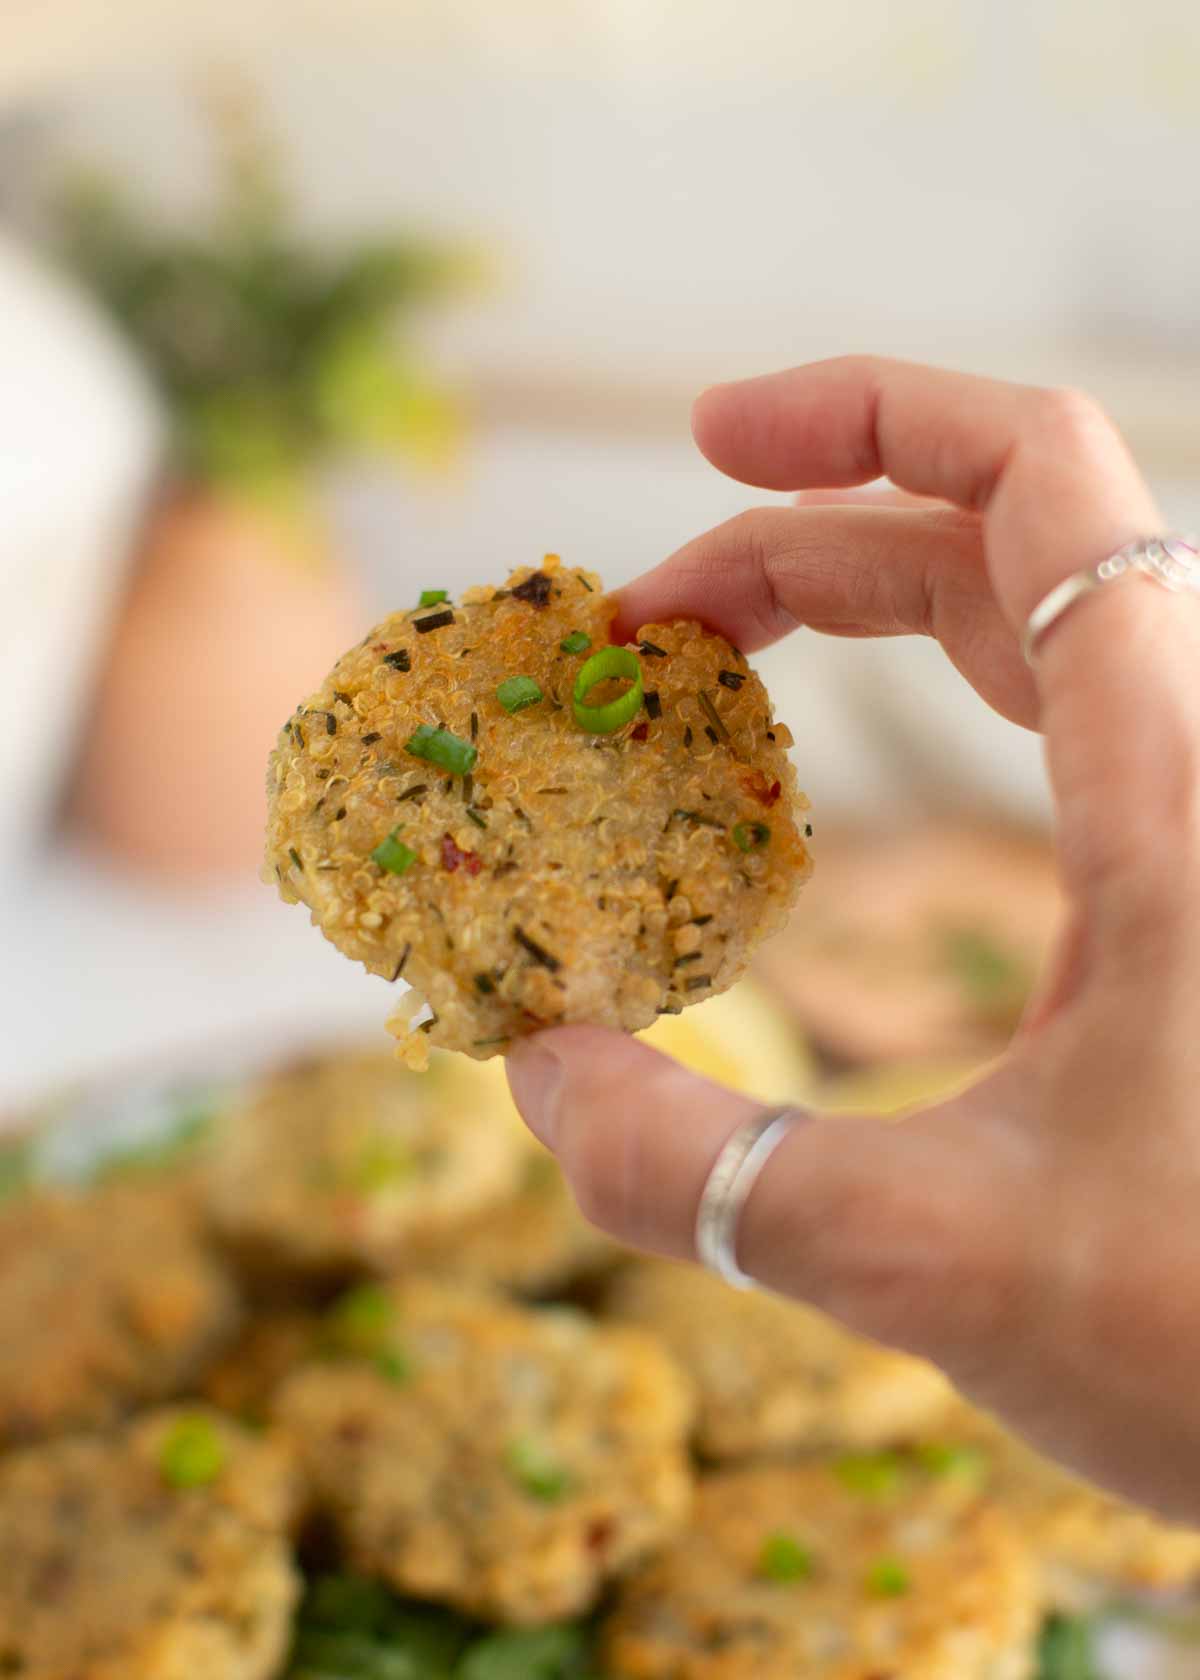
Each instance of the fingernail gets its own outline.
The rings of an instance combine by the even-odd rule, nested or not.
[[[514,1100],[528,1126],[545,1146],[553,1152],[557,1140],[560,1098],[565,1081],[565,1069],[559,1058],[551,1049],[535,1039],[518,1046],[506,1058],[507,1073]]]

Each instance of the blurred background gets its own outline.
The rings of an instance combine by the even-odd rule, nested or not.
[[[424,586],[458,590],[554,551],[618,584],[757,497],[715,475],[690,445],[690,398],[712,379],[859,348],[1093,389],[1120,419],[1175,525],[1200,524],[1200,103],[1200,12],[1183,0],[1047,0],[998,8],[987,0],[853,0],[837,8],[807,0],[609,0],[434,0],[277,3],[9,0],[0,30],[0,640],[6,707],[0,738],[0,1110],[55,1084],[241,1032],[263,1042],[383,1020],[387,990],[346,963],[257,881],[264,760],[279,723],[343,647]],[[1047,806],[1037,742],[993,718],[925,643],[843,644],[802,636],[758,660],[788,724],[818,825],[813,925],[830,909],[820,863],[837,829],[1045,830]],[[830,982],[833,1049],[851,1062],[948,1048],[909,1020],[840,1044],[861,995]],[[872,903],[925,902],[948,871],[996,911],[995,876],[957,852],[952,867],[913,846],[908,896],[870,860]],[[1013,973],[991,947],[958,943],[961,984],[1010,1019]],[[1034,890],[1023,862],[1004,877],[1015,901]]]

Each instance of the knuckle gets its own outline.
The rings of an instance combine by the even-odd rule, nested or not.
[[[1089,393],[1076,387],[1064,386],[1041,389],[1033,393],[1032,410],[1035,431],[1058,446],[1087,446],[1100,434],[1111,434],[1114,429],[1112,421],[1099,401]]]

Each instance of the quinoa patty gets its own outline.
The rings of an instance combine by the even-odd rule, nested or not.
[[[595,578],[547,559],[539,570],[515,572],[506,587],[470,590],[462,604],[393,614],[348,653],[285,725],[269,764],[266,872],[288,902],[304,901],[326,937],[372,972],[414,987],[394,1028],[417,1066],[427,1041],[485,1059],[542,1025],[584,1021],[632,1031],[733,984],[759,941],[780,926],[809,868],[800,795],[786,753],[791,733],[773,722],[769,697],[739,651],[691,622],[645,626],[637,638],[645,704],[612,734],[588,733],[573,712],[574,682],[587,657],[606,644],[615,606]],[[529,679],[540,697],[510,712],[496,691],[514,676]],[[433,1011],[426,1038],[407,1038],[412,1013],[426,1001]],[[603,704],[618,684],[609,682],[589,698]],[[421,741],[419,729],[454,736]]]
[[[286,1655],[299,1584],[285,1530],[293,1515],[295,1490],[289,1461],[276,1444],[247,1434],[214,1413],[152,1414],[114,1436],[72,1437],[13,1453],[0,1464],[0,1673],[26,1680],[270,1680]]]
[[[494,1124],[499,1104],[511,1106],[482,1070],[444,1056],[426,1079],[415,1077],[386,1052],[355,1053],[343,1049],[267,1076],[224,1115],[209,1155],[205,1190],[209,1216],[223,1237],[262,1268],[296,1274],[391,1269],[403,1264],[408,1247],[419,1239],[441,1237],[484,1208],[512,1194],[520,1182],[526,1148],[516,1126]]]
[[[693,1525],[680,1541],[629,1580],[604,1631],[605,1670],[623,1680],[1027,1680],[1033,1671],[1039,1606],[1033,1569],[1025,1549],[1006,1521],[953,1478],[924,1477],[883,1498],[849,1490],[831,1465],[812,1464],[731,1471],[701,1480]]]
[[[871,1448],[907,1439],[928,1429],[953,1404],[953,1390],[932,1366],[850,1334],[818,1311],[766,1293],[736,1291],[700,1268],[663,1261],[637,1261],[616,1274],[607,1297],[606,1315],[658,1336],[693,1379],[698,1394],[697,1447],[708,1458],[727,1461],[761,1454],[834,1447]]]
[[[0,1211],[0,1444],[30,1440],[72,1427],[107,1424],[135,1405],[165,1399],[186,1389],[236,1328],[239,1307],[227,1271],[206,1251],[197,1228],[191,1194],[159,1182],[111,1184],[77,1192],[48,1191],[13,1200]]]
[[[690,1402],[684,1379],[659,1348],[635,1331],[595,1327],[576,1312],[523,1310],[487,1294],[417,1280],[349,1303],[362,1357],[342,1365],[316,1365],[296,1373],[276,1396],[275,1416],[296,1442],[320,1503],[335,1522],[351,1565],[411,1595],[444,1602],[481,1618],[530,1625],[567,1617],[589,1608],[607,1580],[675,1532],[686,1516],[692,1482],[684,1453]]]

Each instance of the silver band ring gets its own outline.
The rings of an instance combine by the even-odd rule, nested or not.
[[[696,1217],[695,1244],[699,1261],[736,1289],[755,1288],[755,1281],[737,1263],[737,1233],[742,1211],[767,1162],[798,1120],[805,1118],[803,1112],[791,1106],[765,1110],[738,1128],[724,1144],[705,1182]]]
[[[1070,575],[1046,594],[1029,615],[1022,638],[1022,650],[1028,664],[1034,665],[1040,643],[1049,630],[1077,601],[1108,583],[1127,577],[1142,576],[1173,592],[1200,592],[1200,540],[1190,535],[1172,534],[1135,539],[1094,567]]]

